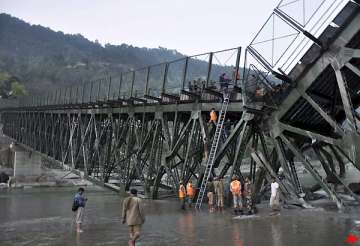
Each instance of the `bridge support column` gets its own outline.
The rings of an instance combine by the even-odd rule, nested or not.
[[[336,202],[338,208],[341,209],[343,208],[343,203],[337,193],[328,186],[325,180],[321,177],[317,171],[312,165],[304,156],[302,152],[292,143],[290,141],[287,137],[282,134],[280,136],[282,140],[288,147],[293,153],[296,157],[300,159],[305,167],[324,190],[333,201]]]
[[[30,152],[22,149],[18,147],[14,147],[14,176],[17,181],[35,181],[42,173],[41,164],[42,160],[40,156],[34,152]]]

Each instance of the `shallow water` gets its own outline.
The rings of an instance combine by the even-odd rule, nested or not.
[[[346,245],[345,240],[350,231],[358,236],[360,228],[356,227],[355,221],[360,220],[359,209],[355,208],[349,213],[341,213],[334,211],[325,211],[321,209],[308,210],[290,209],[283,209],[280,216],[269,216],[269,210],[264,206],[259,208],[260,213],[254,217],[235,219],[228,210],[223,213],[210,214],[205,210],[200,212],[188,211],[179,211],[177,201],[146,201],[146,210],[147,216],[141,239],[137,245],[232,245],[240,246],[245,245],[257,246],[262,245],[286,246],[291,245]],[[74,191],[68,188],[50,188],[46,189],[35,189],[4,191],[0,191],[0,246],[27,245],[127,245],[128,236],[127,227],[121,224],[121,206],[122,198],[115,193],[107,191],[87,191],[86,194],[89,200],[86,209],[86,216],[84,226],[84,232],[79,236],[74,233],[73,216],[71,208]]]

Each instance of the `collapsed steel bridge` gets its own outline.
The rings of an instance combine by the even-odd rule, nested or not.
[[[210,108],[221,109],[224,86],[219,83],[219,75],[226,73],[230,98],[223,134],[216,154],[212,173],[226,178],[236,173],[242,180],[246,174],[251,176],[258,194],[272,175],[276,177],[281,166],[285,178],[278,181],[285,199],[307,205],[305,191],[299,173],[299,166],[304,167],[340,209],[345,203],[340,194],[343,190],[358,200],[345,181],[346,165],[352,165],[360,171],[359,107],[360,103],[360,1],[334,0],[313,1],[299,0],[295,1],[281,1],[254,39],[246,49],[237,48],[198,55],[122,73],[119,77],[110,77],[51,92],[41,97],[28,96],[21,99],[19,105],[0,109],[4,134],[57,162],[74,170],[83,173],[84,177],[127,190],[133,185],[142,185],[146,195],[155,199],[164,194],[170,194],[176,191],[180,180],[186,182],[191,179],[200,187],[216,125],[208,122]],[[315,167],[315,162],[320,163],[320,167]],[[293,15],[292,8],[298,15]]]

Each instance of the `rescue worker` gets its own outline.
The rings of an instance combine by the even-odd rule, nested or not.
[[[215,111],[215,108],[212,108],[210,114],[210,118],[209,123],[211,123],[211,122],[215,124],[217,123],[217,115]]]
[[[216,199],[216,204],[219,211],[223,211],[224,207],[224,184],[223,179],[219,178],[221,177],[216,177],[214,183],[214,187]]]
[[[232,194],[233,198],[234,213],[237,215],[238,213],[242,214],[242,209],[241,192],[241,184],[239,180],[238,180],[236,176],[234,176],[232,177],[232,181],[230,184],[230,190]]]
[[[209,178],[209,180],[207,184],[207,188],[206,186],[208,200],[209,210],[210,213],[214,212],[214,186],[213,179],[211,178]]]
[[[227,77],[226,73],[222,73],[220,77],[219,76],[220,87],[221,91],[224,91],[226,93],[228,89],[229,82],[231,82],[231,80]]]
[[[187,202],[190,208],[191,208],[193,199],[194,197],[195,192],[194,191],[193,185],[191,180],[187,183],[186,188]]]
[[[253,207],[252,198],[253,190],[253,186],[251,182],[251,179],[248,175],[245,179],[244,188],[245,206],[246,206],[248,215],[254,214],[253,213]]]
[[[186,189],[182,181],[180,181],[179,189],[178,192],[181,208],[181,209],[185,210],[186,193]]]

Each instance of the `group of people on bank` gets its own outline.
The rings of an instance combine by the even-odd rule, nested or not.
[[[225,202],[231,198],[235,216],[236,215],[241,215],[245,214],[250,215],[256,213],[257,210],[254,201],[254,187],[252,182],[250,176],[246,176],[243,184],[239,181],[238,177],[234,175],[231,179],[229,186],[229,192],[225,192],[225,182],[223,178],[219,177],[209,178],[206,188],[207,199],[208,201],[209,212],[212,213],[216,211],[223,211]],[[186,185],[181,181],[179,185],[178,195],[179,197],[181,209],[185,210],[188,206],[190,209],[195,197],[196,189],[190,180]],[[279,185],[274,177],[272,180],[271,187],[270,206],[273,211],[278,211],[280,207],[279,197],[280,197]],[[227,197],[226,194],[230,194]]]

